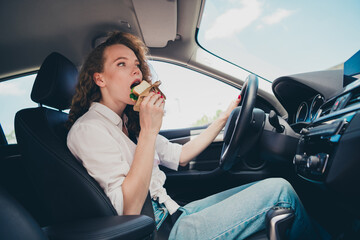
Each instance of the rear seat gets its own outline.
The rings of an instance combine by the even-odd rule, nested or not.
[[[19,152],[18,145],[16,144],[8,144],[6,137],[0,123],[0,186],[8,192],[38,220],[41,225],[44,218],[42,209],[42,205],[35,193],[34,188],[23,166],[23,160]]]

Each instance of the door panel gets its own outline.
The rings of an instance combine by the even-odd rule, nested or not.
[[[251,182],[263,179],[271,176],[271,171],[266,165],[258,169],[252,169],[250,168],[242,162],[236,166],[234,171],[225,172],[219,169],[219,161],[223,143],[222,138],[222,133],[220,133],[213,143],[194,159],[185,167],[179,166],[178,172],[160,166],[167,176],[165,186],[170,196],[180,204],[185,204],[195,200],[200,199],[225,190],[234,187]],[[202,132],[206,127],[201,128],[173,130],[160,131],[160,134],[166,137],[172,142],[184,144]]]
[[[223,130],[219,135],[209,147],[190,162],[187,167],[181,169],[182,171],[185,170],[211,171],[217,168],[219,164],[220,155],[223,143]],[[168,138],[171,142],[176,143],[183,145],[189,141],[197,137],[203,131],[206,129],[206,126],[202,127],[190,128],[185,129],[161,131],[160,134]]]

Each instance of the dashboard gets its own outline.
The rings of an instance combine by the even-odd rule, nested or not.
[[[287,120],[292,129],[300,136],[293,162],[296,173],[300,177],[316,184],[320,184],[333,193],[345,196],[360,201],[360,189],[354,187],[354,183],[360,182],[360,163],[359,159],[360,151],[360,51],[351,58],[351,66],[354,71],[348,74],[346,69],[347,63],[344,64],[344,70],[320,71],[322,72],[300,74],[278,78],[273,83],[273,90],[275,95],[284,106],[290,116]],[[356,211],[360,216],[360,206]]]

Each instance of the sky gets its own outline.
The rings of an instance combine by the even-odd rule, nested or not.
[[[35,74],[24,77],[21,77],[15,80],[9,81],[1,82],[0,87],[0,104],[1,102],[0,111],[0,122],[4,131],[6,135],[11,133],[14,128],[14,118],[17,111],[24,108],[37,106],[37,104],[31,100],[30,95],[33,83],[35,79]]]
[[[200,27],[198,38],[201,45],[215,54],[225,58],[271,81],[280,76],[298,73],[323,70],[333,67],[344,62],[360,49],[360,32],[358,28],[360,21],[360,0],[304,0],[300,1],[290,0],[273,0],[269,1],[263,0],[207,0]]]

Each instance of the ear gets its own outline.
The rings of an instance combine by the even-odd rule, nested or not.
[[[94,73],[93,78],[93,79],[97,86],[98,85],[99,87],[103,87],[105,86],[105,82],[101,73]]]

